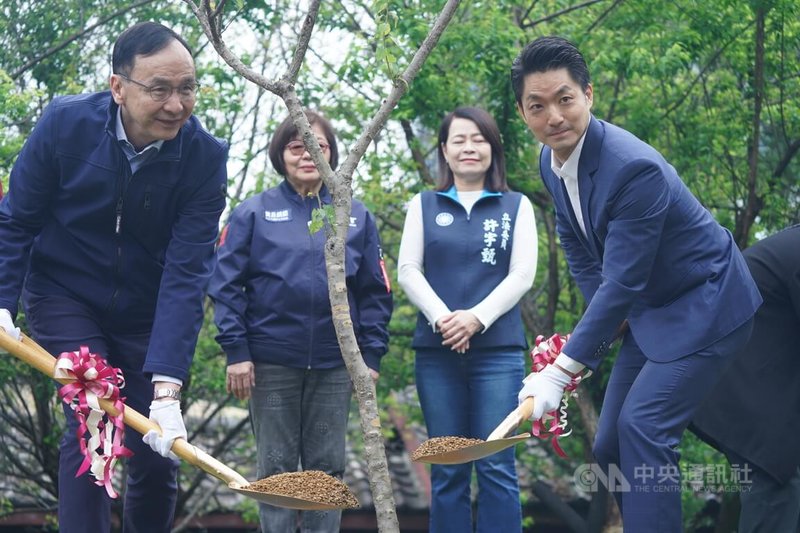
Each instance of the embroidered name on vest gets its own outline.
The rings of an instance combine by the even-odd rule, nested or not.
[[[488,218],[483,221],[483,229],[484,233],[483,240],[485,246],[481,251],[481,262],[489,264],[496,265],[496,248],[498,233],[498,229],[502,230],[500,235],[501,239],[499,244],[501,249],[506,250],[507,244],[510,234],[510,218],[509,214],[504,212],[501,218],[501,223],[498,223],[496,219]]]

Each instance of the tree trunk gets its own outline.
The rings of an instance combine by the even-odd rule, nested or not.
[[[356,142],[338,171],[334,173],[323,155],[306,117],[294,86],[305,56],[320,4],[320,0],[312,0],[301,30],[293,59],[286,72],[280,79],[273,81],[252,70],[233,54],[222,38],[224,2],[214,4],[209,0],[202,0],[197,4],[191,0],[183,0],[189,5],[218,54],[239,74],[261,87],[281,97],[311,156],[332,196],[335,220],[328,222],[328,236],[325,246],[325,257],[333,322],[343,358],[351,378],[358,403],[368,472],[380,532],[399,532],[399,528],[380,423],[374,383],[360,353],[352,324],[345,277],[345,260],[346,240],[350,219],[352,195],[352,177],[358,163],[400,99],[405,94],[457,9],[460,0],[448,0],[424,40],[403,72],[394,79],[394,86]]]
[[[748,175],[745,210],[737,217],[734,237],[740,249],[746,248],[749,242],[751,228],[763,205],[763,201],[757,191],[758,166],[759,162],[761,114],[764,96],[764,51],[766,10],[760,3],[755,11],[756,21],[753,82],[754,93],[753,104],[752,129],[750,143],[748,149]]]

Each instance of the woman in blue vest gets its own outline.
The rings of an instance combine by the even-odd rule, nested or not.
[[[458,436],[484,439],[517,405],[515,391],[523,377],[526,342],[518,301],[532,287],[537,263],[537,236],[532,205],[525,195],[509,191],[506,180],[504,156],[498,126],[486,111],[472,107],[459,107],[444,118],[439,133],[439,176],[436,189],[415,195],[408,206],[398,260],[398,280],[411,301],[420,309],[413,345],[416,350],[416,383],[429,437]],[[432,466],[431,532],[521,532],[521,512],[513,448],[474,462],[478,479],[477,527],[473,529],[470,485],[473,464]]]
[[[275,131],[268,152],[275,170],[285,178],[281,184],[245,200],[234,210],[218,252],[217,265],[208,291],[215,304],[215,320],[220,333],[216,338],[227,355],[227,390],[240,399],[250,398],[250,411],[256,439],[258,478],[298,470],[298,461],[303,470],[320,470],[341,479],[345,466],[345,436],[352,389],[333,325],[324,254],[325,230],[311,234],[309,227],[314,209],[331,203],[331,197],[294,124],[288,117]],[[392,297],[382,266],[381,251],[375,219],[362,203],[353,199],[346,244],[345,271],[352,320],[360,351],[375,380],[378,376],[381,357],[386,353]],[[272,533],[295,533],[297,525],[297,511],[260,504],[261,530]],[[335,170],[338,158],[336,139],[330,123],[318,113],[305,112],[325,157]],[[341,511],[303,511],[302,531],[338,533]]]

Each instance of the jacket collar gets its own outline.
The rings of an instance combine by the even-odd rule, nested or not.
[[[301,197],[299,193],[293,188],[285,177],[278,187],[282,194],[291,201],[304,203],[308,198]],[[326,186],[323,182],[318,194],[323,204],[331,204],[331,196]]]
[[[597,258],[602,255],[600,244],[595,240],[593,230],[592,221],[589,211],[589,205],[593,192],[595,175],[598,169],[605,130],[603,123],[591,115],[578,167],[578,181],[580,193],[580,205],[583,220],[586,231],[586,236],[579,228],[576,220],[573,221],[577,234],[586,241]]]
[[[455,201],[460,203],[458,199],[458,194],[456,189],[453,184],[448,190],[444,191],[437,191],[437,194],[443,196],[447,197]],[[487,197],[502,196],[502,192],[494,192],[484,189],[479,199],[480,200]]]
[[[584,178],[593,178],[594,173],[598,170],[604,134],[604,128],[603,123],[592,115],[588,126],[579,164],[578,173],[579,179]]]

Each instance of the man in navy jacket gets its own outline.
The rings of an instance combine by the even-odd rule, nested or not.
[[[674,169],[657,151],[628,132],[591,116],[593,93],[585,60],[574,45],[558,37],[541,37],[525,47],[514,62],[511,75],[519,112],[538,140],[543,143],[539,170],[555,206],[558,234],[569,268],[589,305],[554,364],[531,377],[519,394],[520,400],[533,395],[535,419],[558,407],[565,385],[586,367],[596,369],[623,322],[629,326],[607,385],[593,452],[605,472],[617,466],[630,485],[615,493],[626,531],[681,531],[681,490],[677,446],[693,414],[752,330],[752,317],[762,300],[730,232],[721,227],[685,187]]]
[[[52,354],[75,351],[84,345],[124,372],[126,403],[161,425],[163,437],[153,432],[144,439],[129,431],[124,444],[134,452],[129,464],[123,527],[131,531],[170,531],[176,495],[177,462],[168,456],[173,439],[187,436],[179,407],[181,385],[187,380],[203,313],[204,289],[212,268],[213,248],[225,200],[227,145],[208,134],[192,114],[197,88],[192,51],[181,37],[162,25],[148,22],[135,25],[121,34],[114,46],[110,91],[56,98],[48,107],[23,148],[11,174],[9,190],[0,207],[0,327],[12,333],[20,295],[33,336]],[[66,405],[67,426],[61,445],[59,480],[59,531],[102,532],[110,529],[110,499],[88,476],[74,477],[83,457],[75,437],[77,423]]]

